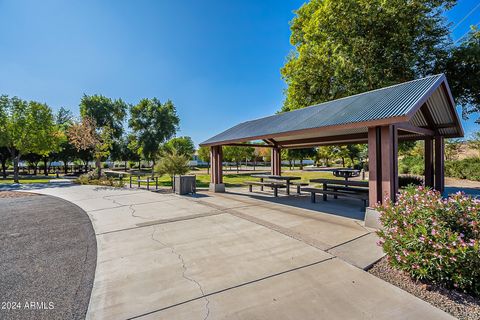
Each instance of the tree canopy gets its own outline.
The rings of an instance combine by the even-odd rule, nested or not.
[[[88,117],[94,120],[96,128],[110,127],[114,138],[119,138],[123,132],[123,123],[127,113],[128,105],[121,99],[114,100],[101,95],[91,95],[93,96],[83,95],[80,102],[80,113],[82,117]]]
[[[136,105],[131,108],[131,117],[129,121],[129,125],[133,131],[133,133],[136,137],[138,142],[139,152],[143,155],[145,159],[154,161],[158,155],[161,145],[173,136],[178,129],[179,123],[179,119],[174,104],[169,99],[166,103],[162,103],[156,98],[151,99],[143,99]]]
[[[175,149],[177,153],[181,155],[185,155],[186,157],[191,158],[195,152],[195,146],[191,138],[187,136],[183,136],[185,137],[176,137],[171,139],[163,145],[166,152],[171,152]]]
[[[449,58],[451,46],[448,27],[443,13],[457,2],[453,0],[384,1],[380,0],[311,0],[299,9],[291,23],[291,42],[295,49],[288,57],[281,73],[288,86],[282,111],[288,111],[386,86],[431,74],[445,71],[445,62]],[[455,54],[460,55],[462,51]]]

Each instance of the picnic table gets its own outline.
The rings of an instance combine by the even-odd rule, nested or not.
[[[368,199],[368,182],[364,181],[359,181],[345,180],[345,181],[334,179],[311,179],[309,183],[318,183],[323,185],[323,189],[317,188],[303,188],[302,190],[306,191],[311,193],[311,201],[315,203],[315,194],[320,192],[323,196],[323,200],[326,201],[327,199],[327,195],[333,195],[335,200],[340,196],[355,198],[362,200],[363,204],[363,208],[366,207],[366,203]]]
[[[285,183],[286,191],[287,195],[291,194],[290,193],[290,189],[291,181],[294,180],[299,180],[302,178],[298,176],[282,176],[278,175],[260,174],[254,174],[256,175],[251,175],[251,177],[258,178],[260,178],[260,182],[263,183],[265,178],[266,179],[271,180],[278,182]],[[263,185],[261,185],[261,189],[263,192]]]

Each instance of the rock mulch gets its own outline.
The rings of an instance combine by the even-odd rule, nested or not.
[[[412,279],[408,274],[393,268],[389,265],[386,258],[383,258],[369,269],[368,272],[412,294],[461,320],[480,320],[480,298],[471,296],[457,291],[444,288],[436,285],[423,283]]]

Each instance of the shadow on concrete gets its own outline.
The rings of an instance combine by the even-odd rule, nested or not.
[[[0,191],[4,191],[25,190],[25,191],[34,190],[48,188],[68,188],[74,186],[76,186],[76,184],[70,183],[57,183],[51,182],[53,183],[42,183],[20,184],[0,184]]]
[[[290,196],[284,195],[279,193],[279,197],[273,197],[272,193],[259,191],[250,192],[241,190],[228,190],[227,193],[238,196],[251,198],[262,201],[284,205],[297,208],[310,210],[319,212],[363,221],[365,213],[361,201],[355,199],[343,198],[334,199],[333,197],[327,197],[328,201],[323,201],[321,196],[317,196],[317,200],[316,203],[311,203],[309,194],[303,193],[301,195],[291,194]]]

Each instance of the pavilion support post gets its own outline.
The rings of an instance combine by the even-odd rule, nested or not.
[[[210,174],[211,178],[209,189],[212,192],[225,192],[225,186],[223,182],[223,172],[222,168],[223,158],[222,146],[212,146],[210,150],[211,166]]]
[[[424,147],[424,158],[425,162],[424,166],[425,176],[425,186],[428,187],[433,188],[434,186],[434,173],[433,152],[434,148],[433,147],[433,141],[432,137],[427,137],[425,138]]]
[[[398,189],[398,135],[397,128],[392,124],[387,126],[368,127],[368,146],[369,168],[369,207],[366,209],[364,221],[365,221],[365,226],[378,229],[382,228],[380,220],[380,214],[376,209],[372,208],[376,203],[381,203],[386,199],[390,199],[394,202]]]
[[[281,175],[281,150],[280,148],[275,146],[271,150],[271,174],[274,175]]]
[[[372,206],[381,201],[381,169],[380,142],[380,127],[372,127],[368,129],[368,142],[369,172],[369,205]]]
[[[385,199],[395,200],[396,193],[398,192],[398,134],[395,126],[389,125],[390,126],[372,127],[368,129],[369,174],[369,205],[372,206],[377,203],[381,202]]]
[[[435,136],[435,179],[434,184],[435,190],[439,191],[440,192],[444,192],[445,183],[444,180],[444,137],[442,136]]]
[[[381,126],[381,153],[382,189],[382,200],[388,199],[395,201],[398,190],[398,135],[397,128],[393,125]]]

